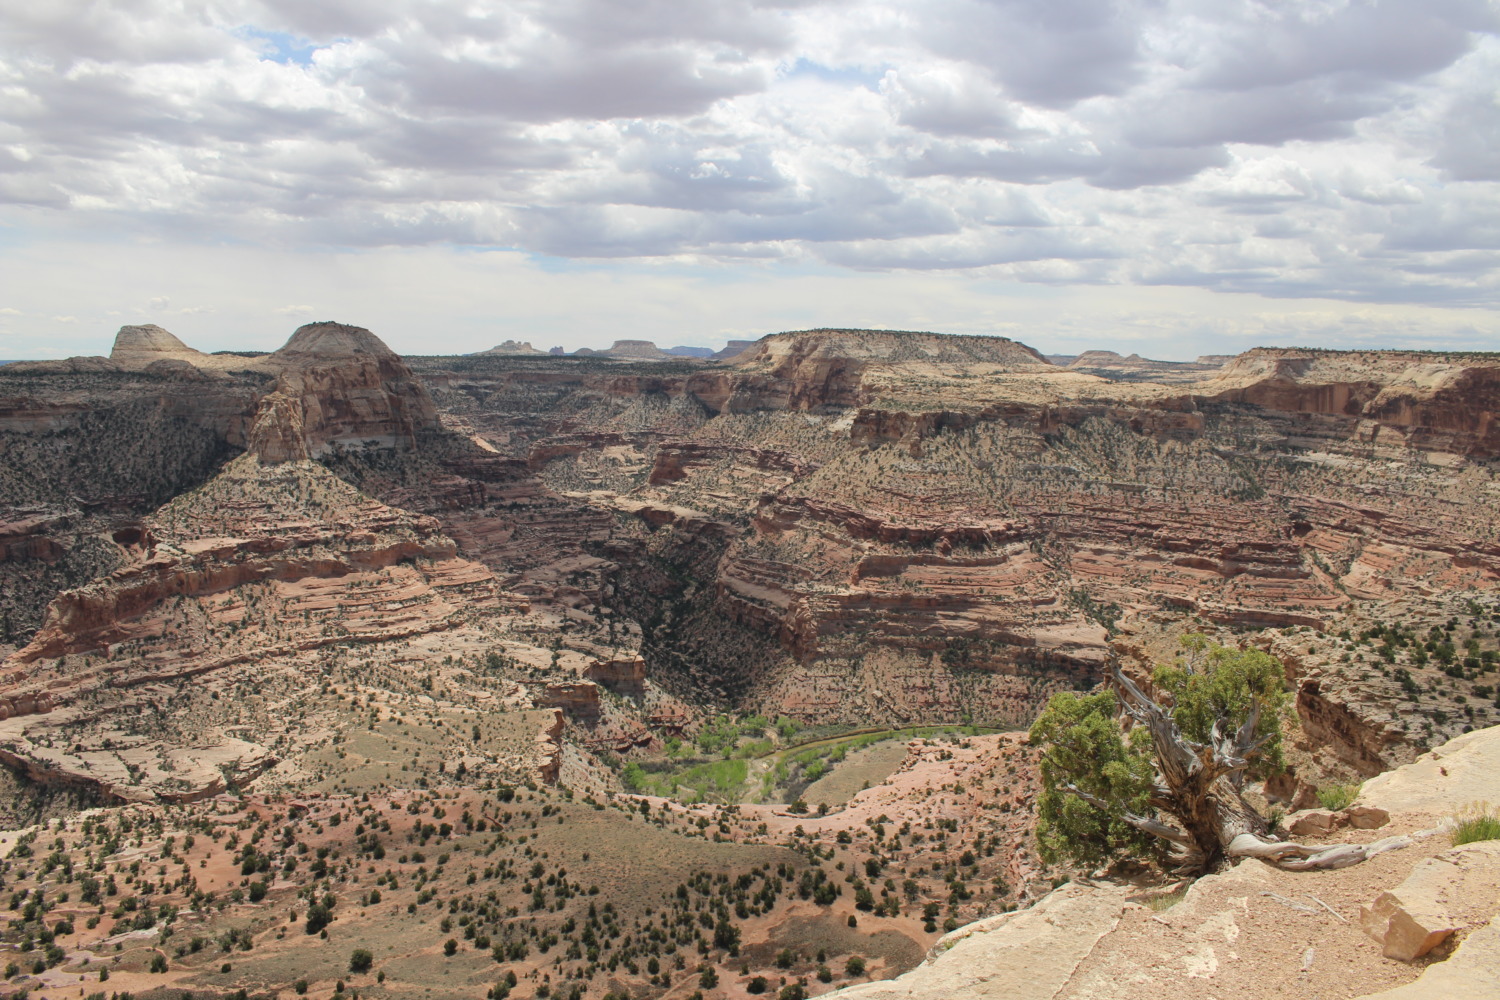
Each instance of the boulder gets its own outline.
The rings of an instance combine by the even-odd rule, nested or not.
[[[1419,863],[1400,886],[1380,894],[1371,904],[1361,907],[1359,921],[1361,928],[1381,945],[1384,956],[1408,962],[1425,955],[1454,932],[1489,918],[1500,890],[1500,841],[1485,841],[1454,848]]]
[[[1356,805],[1344,811],[1350,826],[1355,829],[1378,829],[1389,823],[1390,815],[1388,811],[1380,807]]]
[[[1360,909],[1360,923],[1363,930],[1382,945],[1382,953],[1389,958],[1410,961],[1428,953],[1457,928],[1440,906],[1431,906],[1432,901],[1409,893],[1402,895],[1392,892],[1383,892],[1369,906]]]
[[[1449,959],[1431,964],[1416,981],[1385,991],[1364,997],[1359,1000],[1450,1000],[1461,997],[1500,997],[1500,920],[1492,919],[1487,925],[1469,934],[1458,946]]]
[[[1291,834],[1298,837],[1326,835],[1343,826],[1343,816],[1326,810],[1308,810],[1290,817],[1288,829]]]

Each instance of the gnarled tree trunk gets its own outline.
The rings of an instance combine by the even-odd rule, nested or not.
[[[1256,857],[1286,869],[1330,869],[1350,866],[1382,852],[1404,847],[1436,831],[1389,838],[1366,845],[1307,845],[1269,839],[1267,823],[1243,797],[1244,774],[1255,752],[1265,739],[1254,736],[1260,716],[1258,704],[1232,733],[1221,723],[1214,726],[1209,743],[1199,743],[1185,737],[1173,719],[1171,711],[1143,692],[1115,663],[1111,674],[1126,714],[1150,733],[1155,751],[1156,785],[1149,802],[1154,809],[1177,820],[1176,827],[1157,818],[1126,813],[1125,820],[1142,831],[1169,842],[1171,856],[1184,870],[1207,871],[1226,858]],[[1074,787],[1070,790],[1099,807],[1108,806]]]

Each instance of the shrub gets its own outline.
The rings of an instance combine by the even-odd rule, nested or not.
[[[1479,841],[1492,840],[1500,840],[1500,814],[1486,812],[1473,815],[1460,819],[1452,834],[1452,842],[1456,846]]]
[[[1336,785],[1319,788],[1317,795],[1320,804],[1326,809],[1332,811],[1341,811],[1351,805],[1357,796],[1361,786],[1358,782],[1353,784]]]
[[[324,929],[333,918],[332,912],[330,908],[321,903],[314,903],[307,911],[305,923],[305,933],[309,935],[316,934]]]
[[[850,957],[845,964],[845,974],[851,977],[855,977],[864,975],[866,968],[866,961],[860,956],[856,955]]]
[[[349,964],[349,972],[357,974],[367,973],[373,965],[373,955],[368,949],[356,949],[352,952]]]

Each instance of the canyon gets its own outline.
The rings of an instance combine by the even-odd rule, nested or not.
[[[1500,355],[1271,349],[1173,364],[1102,352],[1055,360],[1007,338],[858,330],[782,332],[708,356],[661,351],[643,341],[563,357],[511,340],[478,355],[399,356],[365,328],[313,322],[273,352],[199,353],[159,327],[123,327],[110,355],[0,367],[0,736],[6,823],[17,827],[91,808],[250,810],[286,818],[286,803],[482,793],[527,786],[548,809],[638,801],[746,850],[859,851],[850,864],[899,867],[912,888],[883,890],[879,906],[928,899],[954,925],[1041,899],[1055,878],[1029,842],[1035,756],[1018,736],[1055,692],[1093,689],[1117,660],[1139,677],[1177,655],[1186,632],[1270,651],[1295,694],[1289,772],[1256,791],[1269,806],[1303,810],[1326,785],[1370,779],[1466,732],[1500,724],[1495,671],[1500,605]],[[905,970],[938,938],[934,920],[890,914],[887,927],[885,977]],[[955,834],[927,856],[886,833],[901,826]],[[965,897],[957,881],[1006,887]]]

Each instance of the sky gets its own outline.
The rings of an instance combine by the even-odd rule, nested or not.
[[[154,321],[200,349],[276,348],[303,322],[332,319],[369,327],[402,353],[464,353],[512,339],[573,349],[629,338],[706,347],[786,329],[844,326],[1005,335],[1057,354],[1099,348],[1177,360],[1265,345],[1500,349],[1500,0],[317,0],[0,0],[0,359],[106,353],[119,325]]]

